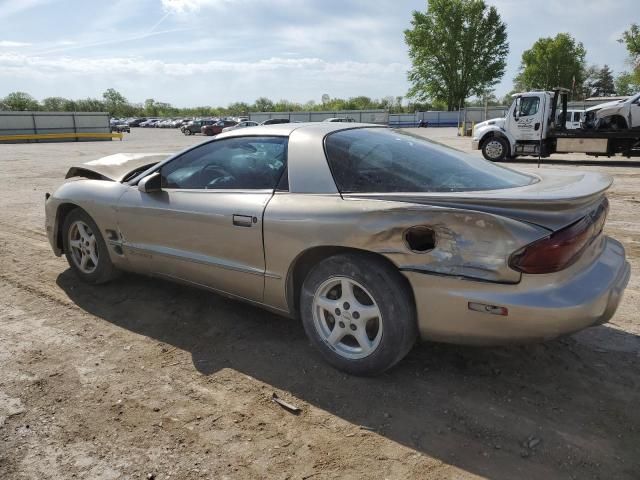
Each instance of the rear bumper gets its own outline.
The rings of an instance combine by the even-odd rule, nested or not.
[[[630,276],[630,266],[626,260],[623,246],[617,241],[603,236],[600,240],[601,244],[593,252],[565,271],[546,275],[523,275],[520,284],[508,285],[474,281],[410,272],[404,272],[414,289],[420,334],[423,339],[465,344],[499,344],[545,340],[607,322],[615,313]],[[506,307],[509,315],[503,316],[469,310],[469,302]]]

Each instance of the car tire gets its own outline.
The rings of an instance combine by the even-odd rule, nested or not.
[[[119,273],[111,261],[104,239],[98,227],[91,217],[83,209],[77,208],[67,214],[62,228],[63,247],[67,261],[74,272],[82,281],[91,284],[102,284],[114,279]]]
[[[192,135],[192,134],[191,130],[187,129],[185,129],[184,132],[185,135],[188,136]]]
[[[509,155],[509,146],[507,141],[504,137],[498,136],[494,136],[485,140],[482,145],[482,153],[485,159],[489,161],[496,162],[504,161]]]
[[[316,265],[309,273],[304,281],[300,296],[301,317],[305,331],[312,344],[329,364],[340,370],[353,375],[370,376],[382,373],[404,358],[414,345],[418,336],[415,308],[410,286],[404,277],[391,265],[384,260],[368,254],[341,254],[327,258]]]

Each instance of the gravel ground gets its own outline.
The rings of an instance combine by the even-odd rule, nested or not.
[[[308,344],[300,324],[212,294],[140,276],[125,275],[116,283],[94,288],[79,283],[70,272],[64,259],[53,256],[43,232],[43,198],[61,183],[68,166],[117,152],[176,151],[203,139],[184,136],[175,130],[135,129],[121,142],[0,145],[0,386],[0,479],[116,479],[275,478],[279,479],[376,478],[607,479],[636,479],[640,477],[640,300],[638,271],[640,258],[640,170],[633,163],[582,165],[586,157],[572,156],[568,163],[545,162],[541,168],[581,168],[607,172],[615,177],[606,232],[624,243],[634,272],[622,304],[611,323],[544,344],[496,348],[469,348],[428,343],[417,346],[403,363],[385,375],[372,379],[346,377],[324,364]],[[456,137],[454,129],[419,129],[418,133],[466,150],[471,141]],[[299,415],[291,414],[271,401],[273,393],[303,409]],[[535,164],[519,163],[513,166],[529,172]]]

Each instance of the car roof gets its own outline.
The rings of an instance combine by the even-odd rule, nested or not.
[[[307,122],[305,123],[288,123],[282,124],[260,125],[254,127],[249,130],[234,130],[217,135],[216,139],[232,137],[253,136],[289,136],[295,131],[303,131],[303,133],[313,136],[323,137],[330,133],[341,130],[370,127],[387,128],[386,126],[382,125],[362,123],[322,122]]]

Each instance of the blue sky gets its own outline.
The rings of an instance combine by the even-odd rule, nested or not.
[[[152,98],[179,106],[200,105],[225,105],[234,101],[253,101],[259,96],[303,102],[320,99],[323,93],[339,98],[364,94],[371,97],[404,96],[408,88],[405,71],[410,67],[402,32],[409,26],[412,10],[425,10],[426,2],[421,0],[7,0],[0,0],[0,97],[17,90],[27,91],[39,99],[49,96],[76,98],[98,96],[109,87],[116,88],[131,101],[140,102]],[[507,72],[495,92],[500,96],[509,91],[523,52],[539,37],[567,31],[586,46],[588,64],[609,64],[616,73],[627,69],[625,48],[615,41],[633,21],[640,23],[638,0],[578,0],[561,2],[554,0],[488,0],[489,4],[495,5],[508,25],[510,51]]]

